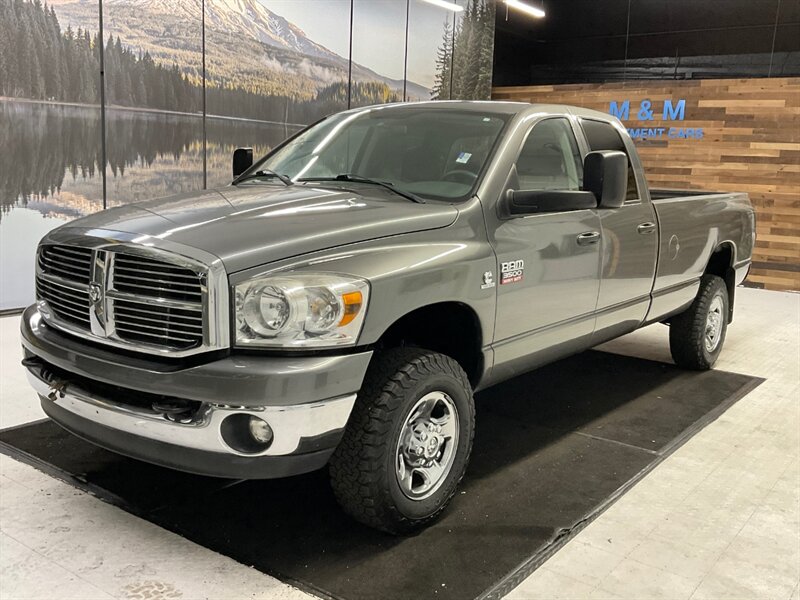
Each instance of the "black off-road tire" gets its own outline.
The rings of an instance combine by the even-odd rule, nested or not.
[[[344,511],[361,523],[392,534],[400,534],[423,527],[438,517],[452,498],[467,466],[473,443],[475,415],[472,389],[467,376],[458,363],[448,356],[419,348],[405,347],[384,351],[373,359],[340,443],[329,462],[330,481],[336,498]],[[421,500],[412,500],[403,493],[397,480],[395,465],[398,440],[411,410],[419,399],[433,391],[445,392],[452,400],[458,414],[458,438],[455,455],[450,471],[439,488],[430,496]]]
[[[691,306],[684,312],[672,318],[670,322],[670,348],[673,359],[679,367],[694,370],[708,370],[714,365],[723,347],[727,330],[729,303],[728,291],[724,280],[716,275],[703,275],[697,295]],[[720,297],[723,303],[721,332],[715,348],[711,352],[706,348],[705,340],[708,315],[715,297]]]

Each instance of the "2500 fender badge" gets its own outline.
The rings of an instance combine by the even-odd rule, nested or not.
[[[510,261],[501,263],[501,276],[500,285],[503,285],[522,281],[524,272],[524,260],[520,259],[518,260]]]

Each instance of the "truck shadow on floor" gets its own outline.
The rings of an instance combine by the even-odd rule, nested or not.
[[[443,518],[421,533],[404,538],[391,537],[356,524],[339,511],[323,471],[281,480],[231,481],[183,474],[116,455],[88,444],[47,421],[0,433],[3,450],[31,461],[129,511],[243,563],[318,594],[342,598],[475,598],[515,573],[521,577],[536,563],[530,558],[546,553],[549,545],[596,512],[681,443],[758,383],[753,377],[717,371],[698,373],[682,371],[671,365],[592,350],[506,382],[476,395],[477,427],[471,463],[466,476]]]

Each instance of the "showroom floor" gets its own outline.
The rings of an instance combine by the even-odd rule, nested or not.
[[[510,598],[739,598],[800,599],[800,295],[745,289],[738,290],[737,320],[731,328],[718,368],[763,377],[766,381],[672,455],[511,593]],[[306,594],[182,538],[0,454],[0,598],[302,598]],[[18,317],[0,318],[0,427],[4,428],[43,418],[37,403],[24,378],[17,338]],[[654,326],[603,346],[603,350],[668,362],[667,328]]]

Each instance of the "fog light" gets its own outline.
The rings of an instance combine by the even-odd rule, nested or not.
[[[273,431],[267,422],[255,416],[250,416],[249,421],[249,428],[250,434],[256,442],[266,445],[270,444],[273,438]]]
[[[267,422],[258,417],[243,413],[237,413],[225,417],[220,426],[220,434],[225,443],[233,450],[246,454],[259,454],[267,450],[274,440],[273,430]]]

